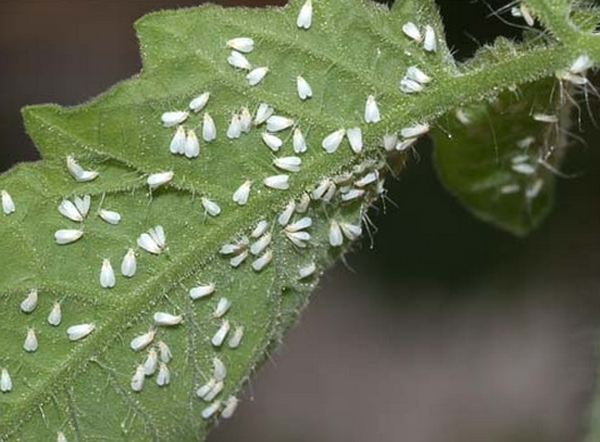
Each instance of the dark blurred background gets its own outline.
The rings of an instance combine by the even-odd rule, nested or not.
[[[566,168],[581,172],[581,177],[559,182],[556,209],[546,223],[528,239],[517,239],[479,222],[463,210],[437,183],[430,161],[431,145],[420,145],[421,161],[412,163],[399,180],[390,183],[390,198],[394,203],[370,213],[378,228],[372,243],[367,237],[360,248],[326,275],[306,312],[279,350],[252,381],[233,420],[215,430],[209,441],[346,442],[579,442],[584,432],[594,381],[597,333],[600,322],[600,131],[589,122],[584,125],[586,143],[570,150]],[[81,103],[141,69],[132,22],[145,13],[159,9],[196,5],[198,1],[168,0],[5,0],[0,2],[0,170],[6,170],[16,162],[37,159],[36,151],[24,132],[18,109],[29,103],[54,102],[66,105]],[[449,43],[459,58],[465,59],[482,43],[491,42],[497,34],[519,37],[519,30],[489,16],[490,7],[482,2],[439,0],[447,27]],[[221,5],[260,5],[266,2],[222,1]],[[600,115],[598,101],[592,103],[592,112]]]

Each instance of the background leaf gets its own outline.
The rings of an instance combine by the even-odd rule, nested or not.
[[[457,109],[454,115],[447,118],[442,130],[437,131],[434,159],[439,178],[446,188],[475,215],[517,235],[525,235],[538,226],[548,214],[552,205],[555,176],[558,172],[567,141],[564,132],[568,126],[570,106],[561,107],[558,101],[565,98],[556,93],[554,102],[547,102],[555,87],[554,80],[540,80],[520,88],[518,92],[505,92],[496,99],[473,106]],[[561,124],[536,121],[535,115],[547,115],[560,116]]]

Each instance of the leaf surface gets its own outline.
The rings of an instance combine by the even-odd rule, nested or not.
[[[2,216],[2,271],[0,277],[5,314],[0,329],[0,366],[7,369],[13,381],[12,391],[0,395],[0,440],[38,440],[52,438],[62,431],[69,440],[188,441],[203,439],[225,405],[297,317],[322,272],[351,245],[353,234],[345,237],[342,246],[330,246],[330,220],[360,226],[366,208],[380,195],[386,157],[379,140],[392,119],[390,109],[398,106],[398,75],[408,64],[420,60],[443,70],[450,58],[441,42],[439,51],[428,55],[398,30],[406,19],[426,19],[441,30],[439,19],[431,2],[406,3],[392,11],[365,1],[322,1],[314,4],[314,22],[310,30],[297,29],[295,22],[301,3],[266,10],[226,9],[213,5],[151,14],[137,23],[143,57],[143,72],[84,105],[66,109],[55,105],[30,106],[23,111],[27,129],[43,156],[42,162],[18,166],[0,178],[0,184],[15,200],[16,212]],[[274,154],[261,140],[264,124],[235,140],[225,136],[232,114],[246,107],[253,113],[263,101],[274,108],[276,114],[291,117],[307,139],[307,153],[293,153],[290,128],[277,134],[285,144]],[[169,146],[176,129],[163,127],[160,116],[167,111],[186,110],[191,99],[207,90],[211,95],[206,108],[183,123],[186,130],[194,129],[200,141],[200,156],[191,159],[170,153]],[[313,199],[305,213],[293,213],[290,223],[310,216],[310,239],[304,248],[292,243],[277,218],[291,201],[298,203],[325,179],[335,179],[337,187],[326,199]],[[219,251],[224,244],[258,240],[249,236],[260,220],[267,220],[272,261],[261,270],[253,268],[263,254],[248,256],[237,268]],[[253,37],[256,48],[247,55],[253,66],[268,66],[270,71],[258,86],[248,86],[246,73],[227,64],[227,40],[237,37]],[[159,350],[159,342],[167,343],[174,358],[167,364],[171,377],[169,386],[157,386],[157,373],[145,377],[141,392],[131,388],[135,369],[146,361],[149,349]],[[324,137],[336,129],[363,127],[364,150],[356,155],[345,138],[335,153],[327,154],[320,145]],[[197,397],[196,390],[212,379],[215,356],[228,368],[223,391],[209,402]],[[62,200],[90,194],[91,210],[82,223],[71,221],[56,210]],[[160,224],[166,232],[166,249],[156,256],[136,245],[141,234]],[[77,183],[66,169],[66,156],[72,156],[83,168],[100,172],[97,180]],[[363,122],[365,100],[370,93],[376,96],[385,120],[370,127]],[[302,160],[300,173],[280,171],[272,165],[275,157],[298,155]],[[120,275],[120,264],[130,247],[137,252],[137,272],[131,279]],[[357,189],[365,192],[358,198],[343,202],[341,193],[370,172],[377,178]],[[53,234],[59,229],[82,229],[82,238],[68,245],[56,245]],[[109,259],[117,276],[114,288],[101,288],[100,273],[104,259]],[[67,336],[67,326],[94,323],[92,334],[72,343]],[[202,138],[203,112],[208,112],[216,122],[217,139],[207,143]],[[169,327],[153,324],[154,312],[165,312],[183,316],[183,323]],[[310,82],[315,96],[303,102],[296,93],[296,75],[302,75]],[[248,179],[252,184],[248,203],[241,207],[231,199],[235,190]],[[289,190],[272,189],[262,184],[265,177],[289,174]],[[173,171],[173,180],[151,190],[145,182],[150,174]],[[138,352],[129,347],[132,340],[150,331],[155,332],[153,343]],[[40,298],[34,311],[26,314],[18,306],[33,288]],[[190,288],[214,283],[215,292],[203,299],[191,299]],[[29,327],[36,331],[39,348],[29,354],[22,347]],[[57,327],[47,324],[47,316],[56,301],[62,306],[62,323]],[[223,344],[217,347],[210,341],[225,320],[231,327]],[[108,224],[97,215],[102,208],[121,213],[119,225]],[[244,327],[243,341],[236,350],[227,345],[236,328]],[[219,204],[222,213],[212,217],[202,204],[203,197]],[[225,297],[232,305],[221,318],[214,317],[216,306]],[[208,420],[200,416],[211,403],[219,406]],[[315,272],[303,277],[298,270],[314,263]]]

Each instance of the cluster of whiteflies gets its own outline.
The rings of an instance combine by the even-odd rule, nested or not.
[[[323,178],[313,187],[288,200],[271,224],[265,219],[248,227],[247,233],[222,244],[219,252],[228,259],[231,268],[240,268],[248,260],[254,273],[266,272],[276,253],[273,243],[281,238],[298,252],[309,249],[313,240],[314,217],[309,216],[311,205],[321,209],[360,203],[359,222],[329,210],[326,241],[331,248],[338,250],[361,236],[365,205],[384,194],[383,179],[386,161],[365,159],[348,172]],[[261,140],[271,152],[280,152],[286,140],[291,138],[293,153],[274,158],[272,164],[281,173],[262,177],[262,184],[269,189],[284,191],[290,188],[290,177],[301,172],[303,163],[302,156],[309,148],[304,129],[295,118],[278,114],[272,105],[262,102],[252,113],[246,105],[231,115],[225,134],[228,139],[235,140],[261,127]],[[174,130],[169,145],[170,153],[192,159],[201,156],[201,143],[209,144],[217,139],[219,130],[210,108],[215,99],[208,90],[190,97],[186,110],[170,110],[161,115],[162,126]],[[185,319],[181,314],[159,311],[154,313],[152,328],[130,340],[130,347],[135,353],[145,351],[144,358],[137,365],[130,382],[131,391],[142,392],[147,378],[154,376],[157,386],[164,387],[171,383],[171,350],[164,340],[155,339],[163,327],[177,327]],[[200,415],[207,420],[220,411],[220,417],[229,418],[236,409],[238,398],[226,394],[227,369],[219,355],[212,358],[212,368],[196,391],[197,398],[208,403]],[[216,323],[216,329],[210,338],[210,346],[220,354],[227,348],[235,351],[242,343],[245,327],[229,317],[232,303],[228,297],[220,296],[215,301],[211,317]],[[256,47],[251,37],[241,36],[225,42],[231,50],[226,59],[230,66],[244,73],[249,88],[268,84],[269,66],[253,66],[249,58]],[[139,249],[153,255],[161,255],[168,250],[163,226],[157,225],[140,234],[121,259],[120,275],[129,279],[137,274],[137,253]],[[357,125],[336,128],[320,139],[320,146],[328,154],[334,154],[346,140],[351,151],[358,156],[363,150],[363,129]],[[427,122],[418,122],[382,136],[381,144],[386,152],[404,152],[431,128]],[[63,199],[58,206],[59,213],[70,221],[83,226],[89,216],[92,201],[89,194]],[[526,150],[537,141],[528,136],[517,143],[525,152],[511,159],[511,170],[517,174],[534,176],[539,165],[547,165],[547,156],[534,158]],[[401,28],[405,35],[429,53],[437,51],[437,35],[432,25],[418,26],[409,21]],[[409,94],[421,93],[434,79],[414,64],[408,67],[400,81],[400,91]],[[584,75],[593,63],[583,54],[567,70],[556,73],[559,79],[581,87],[592,87]],[[187,289],[190,300],[208,304],[221,289],[208,278]],[[98,179],[99,171],[87,170],[70,154],[66,159],[66,168],[75,181],[82,183]],[[368,94],[361,115],[365,125],[380,124],[384,120],[375,94]],[[109,257],[102,259],[98,281],[102,288],[111,289],[117,284],[117,276]],[[230,193],[235,207],[248,205],[254,182],[251,178],[245,180]],[[54,233],[55,242],[61,246],[74,243],[84,237],[84,228],[61,228]],[[93,321],[68,326],[66,331],[69,341],[80,341],[98,329]],[[150,173],[146,179],[150,192],[169,184],[176,178],[173,170]],[[311,257],[296,269],[297,280],[301,283],[322,271],[322,265]],[[313,4],[308,0],[300,7],[296,24],[302,33],[313,27]],[[297,98],[302,102],[313,98],[313,89],[307,79],[299,73],[294,80]],[[38,290],[31,290],[19,305],[23,314],[33,314],[38,304]],[[222,209],[218,202],[206,195],[199,198],[205,214],[214,217],[221,215]],[[121,221],[121,213],[100,206],[96,213],[106,223],[117,227]],[[53,304],[45,322],[56,328],[62,321],[61,301]],[[27,330],[23,347],[26,352],[38,351],[37,331],[32,327]],[[5,189],[1,192],[4,215],[12,215],[16,210],[15,201]],[[0,371],[0,391],[6,393],[14,388],[8,367]],[[558,126],[558,116],[541,112],[532,115],[535,121]],[[187,120],[201,113],[201,133],[185,126]],[[527,190],[528,197],[536,197],[544,184],[539,178]],[[471,124],[469,113],[459,109],[455,117],[463,124]],[[529,12],[521,7],[517,12],[529,22]],[[515,186],[504,186],[502,193],[514,193]]]
[[[599,95],[586,76],[587,72],[592,68],[593,64],[589,56],[584,54],[577,57],[568,69],[556,71],[556,77],[560,83],[561,95],[558,102],[549,102],[550,109],[543,109],[539,112],[531,112],[531,117],[534,121],[546,126],[544,130],[532,133],[515,141],[516,151],[502,161],[499,167],[506,167],[508,172],[505,176],[509,181],[498,188],[499,195],[518,195],[524,197],[526,201],[530,202],[539,196],[545,185],[548,172],[563,177],[567,176],[555,167],[557,148],[560,144],[560,138],[564,136],[561,125],[561,115],[556,108],[562,106],[563,95],[567,91],[562,83],[566,82],[573,86],[583,89],[584,94],[592,93]],[[471,115],[465,109],[458,109],[455,113],[456,119],[462,124],[466,126],[473,124]],[[513,10],[513,16],[517,10],[525,18],[530,16],[527,7],[522,6]],[[527,20],[528,24],[533,25],[533,18]]]

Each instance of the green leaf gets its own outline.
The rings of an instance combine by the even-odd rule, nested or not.
[[[505,92],[495,99],[478,105],[460,108],[445,121],[444,129],[437,131],[434,160],[438,176],[445,187],[465,206],[478,217],[518,235],[525,235],[540,224],[549,212],[553,201],[555,178],[566,146],[565,127],[558,124],[539,121],[545,115],[562,115],[561,122],[570,120],[568,113],[570,106],[560,107],[561,94],[556,94],[555,102],[547,102],[555,85],[554,80],[540,80],[524,86],[517,92]]]
[[[151,14],[137,22],[144,71],[84,105],[72,108],[49,105],[27,107],[23,112],[28,131],[43,155],[40,163],[20,165],[0,177],[0,187],[12,196],[17,210],[0,218],[0,280],[3,308],[0,345],[0,366],[12,376],[12,391],[0,393],[0,441],[49,440],[62,431],[68,440],[177,441],[202,440],[216,421],[229,395],[235,395],[297,317],[322,272],[351,246],[355,232],[347,232],[342,246],[331,246],[332,221],[359,226],[369,206],[386,191],[381,187],[388,168],[399,171],[407,154],[382,150],[382,136],[419,123],[430,123],[449,112],[567,67],[575,55],[589,46],[590,58],[600,60],[600,46],[588,36],[577,36],[567,49],[557,42],[516,48],[500,57],[458,67],[443,40],[443,27],[432,0],[406,0],[389,9],[364,0],[314,2],[314,20],[310,30],[298,29],[295,21],[303,2],[293,0],[286,8],[226,9],[213,5]],[[272,165],[275,157],[294,155],[291,129],[282,131],[283,147],[275,154],[260,140],[264,125],[234,140],[224,136],[232,115],[245,107],[253,111],[263,102],[272,106],[277,114],[292,118],[305,135],[309,150],[302,155],[301,173],[289,173],[289,190],[266,188],[264,178],[283,173]],[[176,129],[161,126],[163,112],[186,109],[191,99],[205,91],[212,93],[206,109],[199,114],[191,113],[183,127],[200,135],[204,112],[210,113],[219,132],[215,141],[200,143],[200,156],[191,159],[170,153],[169,146]],[[147,350],[133,351],[129,342],[153,329],[153,313],[163,311],[183,316],[182,324],[156,327],[151,349],[167,342],[174,357],[167,365],[172,379],[168,386],[156,386],[157,374],[145,377],[143,388],[132,388],[133,375],[146,358]],[[299,202],[327,179],[337,184],[328,201],[315,198],[304,213],[294,213],[292,223],[308,215],[312,220],[307,248],[292,243],[277,219],[291,201]],[[262,219],[269,223],[271,263],[259,270],[253,255],[234,268],[220,250],[224,244],[241,242]],[[245,73],[228,65],[226,41],[236,37],[253,37],[256,47],[248,56],[253,66],[267,66],[271,70],[259,85],[248,86]],[[345,139],[334,153],[325,153],[320,144],[333,131],[361,126],[365,148],[356,154]],[[200,400],[195,391],[213,377],[213,359],[217,356],[228,368],[223,390],[213,402]],[[83,223],[69,221],[56,210],[62,200],[90,194],[92,207]],[[397,85],[409,66],[418,66],[434,79],[421,93],[402,93]],[[409,38],[400,30],[407,21],[434,27],[438,51],[424,51],[422,44]],[[166,243],[162,253],[151,254],[136,245],[141,235],[157,225],[165,227]],[[226,319],[233,328],[244,326],[244,337],[238,349],[210,342]],[[100,172],[97,180],[77,183],[66,169],[68,155],[87,170]],[[375,124],[364,124],[364,105],[369,94],[376,97],[383,119]],[[137,273],[130,279],[119,274],[121,261],[131,247],[137,251]],[[57,245],[53,237],[58,229],[82,229],[83,237],[71,244]],[[100,269],[108,258],[117,274],[114,288],[101,288]],[[93,333],[72,343],[66,329],[74,324],[94,324]],[[295,81],[300,74],[311,84],[315,96],[303,102],[297,97]],[[246,180],[252,183],[248,204],[239,207],[232,199],[233,192]],[[171,171],[174,179],[150,191],[146,181],[151,174]],[[211,283],[217,288],[211,296],[194,300],[189,296],[190,288]],[[30,327],[35,330],[40,345],[35,352],[24,352],[23,343]],[[38,290],[37,308],[28,314],[19,306],[32,289]],[[57,301],[62,307],[62,324],[52,327],[45,319]],[[122,214],[119,225],[108,224],[97,215],[102,208]],[[230,300],[232,308],[219,319],[213,314],[221,297]],[[218,203],[222,213],[213,217],[202,205],[203,197]],[[350,201],[344,201],[343,193],[354,188],[365,193]],[[302,278],[298,270],[314,263],[315,272]],[[215,415],[201,417],[209,403],[218,405]],[[373,183],[357,181],[375,176]]]
[[[289,326],[293,324],[322,272],[352,244],[348,236],[341,247],[330,247],[330,219],[359,226],[368,205],[380,195],[385,164],[379,145],[381,130],[363,125],[365,99],[375,93],[382,109],[397,107],[397,74],[410,60],[402,53],[416,44],[399,33],[401,22],[426,19],[441,30],[432,2],[422,2],[417,14],[411,1],[391,12],[370,2],[316,2],[315,21],[309,31],[294,26],[300,3],[269,10],[225,9],[212,5],[191,9],[152,14],[137,22],[145,67],[142,74],[119,84],[87,105],[67,109],[52,105],[27,107],[23,112],[28,131],[42,153],[43,162],[19,166],[0,178],[0,187],[10,192],[17,209],[0,222],[2,267],[0,274],[4,308],[0,345],[0,367],[6,368],[12,379],[13,390],[0,395],[0,440],[42,440],[63,432],[69,440],[198,440],[204,438],[229,396],[235,394]],[[306,136],[308,150],[302,157],[301,173],[289,173],[289,191],[266,188],[262,179],[282,173],[271,164],[276,155],[261,142],[262,126],[232,141],[225,134],[231,115],[244,107],[255,110],[260,102],[269,103],[279,115],[292,117]],[[209,143],[201,141],[201,155],[192,159],[170,153],[169,145],[176,129],[161,126],[162,112],[186,109],[191,99],[206,90],[212,94],[206,108],[217,125],[217,139]],[[307,248],[293,245],[277,218],[291,200],[297,202],[325,179],[334,179],[338,187],[352,188],[352,182],[379,170],[382,177],[364,186],[362,197],[344,203],[338,189],[329,201],[312,201],[306,212],[293,214],[292,222],[307,216],[313,219]],[[154,341],[147,347],[157,350],[159,341],[167,343],[174,357],[167,365],[172,379],[168,386],[156,386],[157,374],[146,377],[139,393],[131,385],[136,368],[145,361],[149,350],[132,351],[130,341],[155,329]],[[222,245],[247,238],[260,220],[269,221],[271,263],[258,272],[252,267],[258,258],[251,255],[235,269],[220,251]],[[247,56],[255,66],[268,66],[270,71],[261,84],[250,88],[243,72],[228,66],[226,41],[241,36],[253,37],[257,48]],[[196,396],[196,390],[213,378],[213,360],[218,356],[228,371],[217,412],[206,420],[200,416],[209,403]],[[325,154],[320,142],[329,132],[354,126],[364,126],[365,150],[356,155],[345,140],[334,154]],[[92,205],[83,224],[68,220],[56,210],[62,200],[90,194]],[[163,253],[152,255],[135,244],[140,235],[156,225],[164,226],[167,247]],[[97,180],[78,184],[67,171],[66,156],[72,156],[83,168],[100,172]],[[130,248],[137,250],[137,273],[131,279],[120,275],[120,263]],[[58,229],[83,229],[83,237],[72,244],[56,245],[54,235]],[[114,288],[102,288],[99,279],[104,259],[109,259],[117,275]],[[451,59],[443,45],[437,53],[416,55],[437,70]],[[304,75],[316,94],[304,103],[296,96],[296,75]],[[151,173],[173,171],[174,179],[150,192],[145,180]],[[181,324],[170,327],[152,325],[155,311],[184,316]],[[79,341],[69,341],[66,328],[78,324],[94,324],[93,332]],[[233,202],[232,193],[248,179],[252,184],[249,202],[242,207]],[[18,306],[33,288],[40,298],[34,311],[26,315]],[[22,345],[29,328],[34,329],[40,345],[35,352],[27,353]],[[218,347],[210,341],[226,319],[231,326],[226,342]],[[193,301],[190,288],[214,283],[215,293]],[[101,209],[116,211],[123,217],[118,225],[108,224],[97,215]],[[47,324],[47,316],[56,302],[61,304],[62,321],[58,327]],[[202,112],[190,115],[184,126],[201,134]],[[237,326],[244,327],[243,341],[236,350],[227,345]],[[229,299],[232,308],[220,319],[213,316],[220,298]],[[208,215],[200,200],[206,197],[220,205],[219,216]],[[293,155],[290,129],[283,132],[284,145],[277,156]],[[302,277],[298,270],[314,263],[315,273]]]

